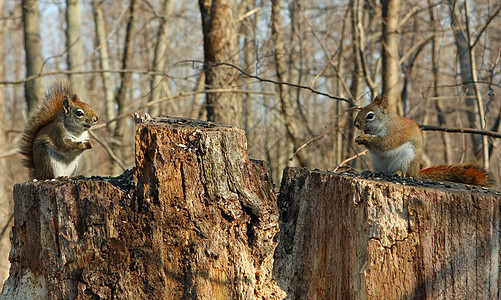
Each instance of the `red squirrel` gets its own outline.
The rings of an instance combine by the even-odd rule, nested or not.
[[[389,174],[397,173],[405,176],[438,181],[449,181],[477,185],[489,185],[491,180],[486,170],[474,164],[442,165],[420,170],[424,146],[423,134],[417,123],[410,119],[399,116],[390,109],[387,99],[383,96],[377,96],[369,106],[363,107],[356,117],[354,125],[364,131],[364,135],[358,136],[354,142],[365,146],[371,154],[373,167],[378,172]]]
[[[81,157],[82,152],[93,147],[95,143],[89,139],[88,129],[97,122],[98,118],[94,110],[88,105],[82,102],[72,90],[67,80],[57,80],[47,91],[43,102],[28,118],[28,122],[21,142],[20,151],[24,158],[24,165],[30,169],[30,176],[35,179],[49,179],[61,177],[71,177],[75,172]]]

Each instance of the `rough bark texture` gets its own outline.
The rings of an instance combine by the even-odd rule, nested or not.
[[[157,122],[143,121],[137,125],[136,146],[136,169],[116,178],[95,178],[91,180],[67,180],[23,183],[15,185],[15,223],[13,227],[10,276],[1,295],[2,299],[143,299],[273,299],[285,296],[272,278],[273,253],[277,243],[275,236],[278,231],[278,209],[266,168],[263,163],[250,161],[247,156],[245,135],[242,130],[210,123],[181,119],[163,119]]]
[[[279,199],[280,223],[279,245],[276,250],[274,271],[278,284],[288,294],[287,299],[499,299],[500,222],[501,198],[498,194],[479,188],[463,188],[445,184],[429,188],[414,186],[408,184],[429,184],[418,180],[403,181],[399,184],[369,180],[325,172],[289,168],[285,170]]]

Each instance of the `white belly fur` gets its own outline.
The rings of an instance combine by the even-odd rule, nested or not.
[[[387,174],[392,174],[399,171],[406,173],[410,163],[414,160],[415,156],[415,148],[413,144],[408,142],[392,150],[381,152],[371,149],[370,150],[372,161],[373,166],[376,172],[379,172]]]
[[[78,166],[81,156],[81,155],[84,150],[80,150],[80,149],[65,153],[60,152],[48,147],[47,151],[54,174],[55,178],[64,176],[69,177],[73,176]],[[71,140],[77,142],[81,142],[88,139],[89,136],[87,131],[86,131],[77,136],[69,133],[66,137]]]
[[[78,166],[81,156],[81,155],[70,155],[74,158],[70,160],[67,154],[63,156],[59,153],[54,153],[54,151],[49,151],[49,155],[51,164],[55,178],[64,176],[69,177],[73,176]],[[82,152],[79,150],[79,154]]]

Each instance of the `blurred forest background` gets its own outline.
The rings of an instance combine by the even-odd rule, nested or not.
[[[356,111],[353,105],[366,105],[375,95],[385,92],[397,112],[419,123],[447,128],[468,128],[499,133],[501,107],[498,96],[501,90],[501,5],[498,1],[374,0],[323,1],[319,0],[184,0],[128,0],[114,1],[92,0],[0,0],[0,227],[0,280],[8,275],[8,259],[13,184],[28,180],[27,171],[21,164],[17,148],[27,115],[43,95],[45,87],[59,77],[68,77],[82,100],[94,107],[100,118],[99,125],[91,132],[97,147],[85,154],[80,173],[86,175],[115,176],[134,166],[134,128],[133,113],[190,117],[234,124],[247,132],[249,157],[267,161],[275,184],[279,186],[282,169],[287,166],[301,166],[331,171],[365,149],[352,141],[359,134],[352,125]],[[499,142],[491,136],[426,131],[425,165],[466,162],[476,162],[489,168],[497,179],[500,174],[500,158]],[[363,155],[346,163],[360,170],[370,168],[370,157]]]

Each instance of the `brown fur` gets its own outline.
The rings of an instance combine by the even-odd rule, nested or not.
[[[75,149],[91,149],[93,144],[90,140],[88,143],[76,143],[64,138],[67,130],[63,124],[65,116],[63,105],[64,99],[67,98],[71,106],[81,108],[90,115],[94,124],[97,120],[97,116],[92,108],[81,101],[71,88],[69,81],[65,80],[58,80],[48,88],[43,101],[39,105],[35,111],[30,114],[25,131],[22,137],[20,148],[20,152],[24,157],[23,164],[30,169],[30,175],[32,178],[43,179],[55,178],[45,149],[45,144],[55,149],[65,152]]]
[[[466,163],[465,164],[453,165],[444,165],[436,166],[424,169],[419,172],[419,177],[423,179],[428,179],[438,181],[447,181],[463,183],[467,184],[487,186],[491,184],[492,180],[489,175],[484,168],[474,164]]]
[[[409,142],[414,146],[415,157],[409,164],[407,170],[403,175],[438,181],[450,181],[468,184],[481,185],[488,185],[492,182],[490,176],[486,170],[474,164],[443,165],[420,170],[420,166],[424,147],[424,143],[421,129],[413,120],[401,117],[391,111],[387,101],[384,96],[379,96],[374,99],[372,103],[362,109],[356,117],[354,125],[365,132],[365,134],[356,138],[354,142],[366,146],[371,152],[378,153],[393,153],[394,157],[398,157],[398,155],[391,151]],[[375,115],[373,120],[368,119],[367,114],[372,111]]]

